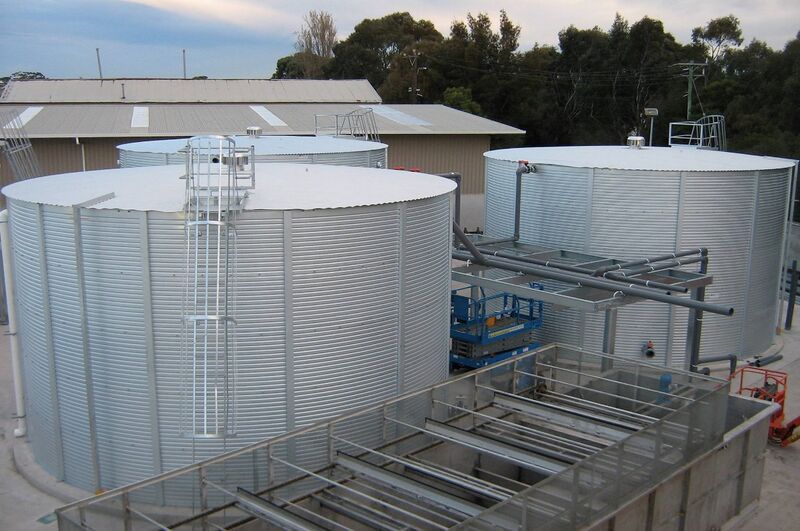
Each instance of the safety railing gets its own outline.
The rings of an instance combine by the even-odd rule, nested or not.
[[[530,353],[456,377],[431,387],[200,462],[57,509],[59,529],[162,529],[217,528],[239,525],[258,517],[273,523],[304,516],[325,527],[326,516],[313,510],[327,490],[354,495],[353,473],[346,468],[356,461],[389,462],[438,474],[467,485],[483,485],[486,495],[501,502],[468,518],[462,515],[462,528],[485,528],[533,522],[555,530],[586,522],[614,508],[722,440],[729,382],[697,374],[590,352],[574,347],[554,344]],[[508,428],[511,417],[490,415],[500,404],[529,403],[540,394],[565,408],[571,404],[615,416],[617,425],[630,427],[632,434],[570,466],[561,465],[554,474],[517,494],[447,467],[447,463],[431,464],[420,458],[434,446],[467,440],[467,447],[492,453],[492,438],[481,440],[480,429],[490,425]],[[401,512],[397,514],[413,519],[421,516]],[[586,445],[577,440],[574,447],[585,449]],[[495,458],[510,458],[501,451]],[[419,491],[433,493],[422,484]],[[531,457],[523,454],[513,460]]]

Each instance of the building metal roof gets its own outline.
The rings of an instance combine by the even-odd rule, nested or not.
[[[422,173],[357,167],[272,163],[256,166],[255,189],[249,190],[244,206],[244,210],[307,210],[341,208],[397,203],[429,198],[447,194],[455,189],[455,183],[448,179]],[[185,168],[179,165],[104,170],[51,175],[17,182],[3,188],[2,193],[9,199],[60,206],[71,206],[101,199],[86,208],[173,212],[180,212],[184,209],[186,181],[180,178],[185,175]]]
[[[24,125],[29,138],[67,138],[182,137],[207,134],[235,135],[244,133],[248,126],[261,126],[264,135],[312,135],[316,133],[316,122],[324,123],[330,115],[342,114],[373,107],[379,134],[384,135],[434,134],[489,135],[524,134],[522,130],[441,105],[421,104],[289,103],[264,103],[252,102],[248,104],[220,103],[131,105],[127,104],[68,104],[22,105],[10,104],[0,105],[1,110],[15,111],[26,118]]]
[[[621,170],[663,171],[753,171],[791,168],[797,164],[794,160],[711,150],[673,147],[646,147],[638,149],[621,146],[570,146],[568,147],[550,147],[516,148],[488,151],[484,155],[490,159],[513,161],[525,160],[534,164],[564,166],[578,168],[599,168]]]
[[[381,98],[367,80],[286,80],[252,79],[129,79],[57,79],[13,81],[9,82],[0,98],[3,103],[35,104],[82,103],[241,103],[251,102],[274,103],[324,102],[333,103],[381,103]]]

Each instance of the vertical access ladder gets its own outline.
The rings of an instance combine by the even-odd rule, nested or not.
[[[183,310],[183,331],[181,343],[182,388],[181,429],[186,436],[197,438],[229,437],[235,434],[236,390],[236,339],[235,335],[237,246],[236,237],[236,221],[249,191],[254,188],[255,171],[252,149],[237,149],[233,138],[220,136],[192,137],[187,143],[185,212],[186,262]]]

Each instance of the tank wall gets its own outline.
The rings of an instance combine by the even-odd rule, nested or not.
[[[352,152],[330,153],[313,153],[297,155],[293,154],[262,154],[256,153],[255,159],[257,163],[280,162],[284,163],[317,164],[363,167],[387,167],[387,150],[384,148]],[[123,168],[140,167],[159,165],[172,165],[185,164],[185,156],[181,153],[148,152],[119,149],[119,166]]]
[[[665,172],[629,171],[537,165],[537,173],[524,175],[520,233],[522,242],[624,259],[705,246],[710,250],[709,272],[715,279],[706,294],[706,301],[734,306],[735,314],[731,317],[705,314],[701,355],[736,353],[743,356],[761,353],[771,345],[775,330],[778,269],[781,255],[787,193],[792,170],[752,172]],[[683,369],[688,362],[685,357],[687,310],[650,301],[619,309],[616,351],[620,354],[640,358],[642,343],[651,339],[656,344],[657,360]],[[510,236],[513,232],[516,162],[487,158],[486,231],[491,237]],[[542,340],[559,340],[593,348],[602,345],[603,315],[584,315],[572,310],[546,310]],[[686,268],[696,272],[696,264]]]
[[[225,439],[190,439],[181,433],[182,386],[181,333],[185,237],[182,214],[81,209],[78,232],[70,209],[10,200],[11,224],[26,383],[31,406],[29,417],[31,442],[37,461],[50,473],[59,477],[62,461],[65,481],[90,491],[118,486],[359,407],[440,381],[447,376],[450,203],[448,195],[409,203],[307,212],[246,211],[237,221],[238,251],[236,297],[236,436]],[[160,495],[179,504],[192,494],[178,487]],[[350,436],[358,440],[364,427],[354,426]],[[87,327],[81,327],[84,306]]]

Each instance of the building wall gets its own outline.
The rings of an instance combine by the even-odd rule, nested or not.
[[[80,139],[80,144],[73,138],[63,139],[32,139],[31,141],[43,175],[81,171],[83,167],[83,159],[85,155],[86,170],[93,170],[113,168],[117,166],[117,154],[116,145],[123,142],[145,140],[144,138],[127,138],[123,139],[113,138]],[[0,182],[3,186],[16,180],[6,160],[1,160],[0,165]]]
[[[389,167],[403,166],[407,169],[417,168],[426,173],[458,172],[462,174],[462,194],[484,194],[484,164],[483,153],[490,149],[490,135],[382,135],[380,140],[389,146],[388,151]]]

